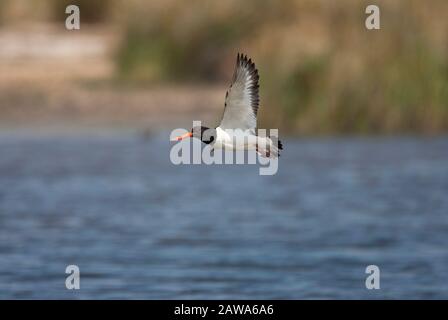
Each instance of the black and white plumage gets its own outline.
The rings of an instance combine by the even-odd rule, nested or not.
[[[222,119],[219,127],[223,129],[233,129],[252,130],[256,129],[257,123],[257,114],[259,106],[259,75],[254,63],[245,56],[238,54],[235,69],[230,87],[226,94],[225,103],[225,107]]]
[[[246,55],[238,54],[235,69],[230,87],[226,94],[224,107],[224,111],[220,125],[214,129],[210,129],[206,127],[200,127],[194,128],[186,134],[175,139],[181,140],[187,137],[194,137],[199,139],[206,144],[212,144],[214,149],[239,150],[255,150],[264,157],[275,158],[279,157],[279,150],[282,150],[282,145],[278,139],[272,139],[268,137],[257,136],[256,130],[257,126],[257,115],[259,107],[259,75],[254,63]]]

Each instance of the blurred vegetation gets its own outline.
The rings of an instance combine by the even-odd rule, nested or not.
[[[59,21],[66,21],[67,15],[65,12],[67,6],[72,5],[77,5],[80,9],[80,13],[82,21],[88,23],[99,23],[104,22],[110,17],[111,9],[115,4],[116,6],[115,0],[50,0],[50,5],[51,15],[54,20]]]
[[[161,6],[142,5],[131,9],[122,46],[117,55],[120,75],[128,80],[149,81],[214,81],[223,79],[222,60],[227,54],[233,60],[237,43],[251,37],[257,30],[253,27],[262,22],[267,23],[274,15],[285,9],[274,1],[258,0],[255,11],[253,1],[244,2],[230,1],[223,3],[193,0],[189,2],[187,6],[182,1],[167,1]],[[271,11],[270,17],[263,16],[265,11]],[[237,15],[234,10],[239,10]]]
[[[3,23],[5,13],[6,1],[0,1],[0,27]]]
[[[130,81],[168,82],[173,81],[230,81],[235,55],[240,51],[247,53],[256,61],[261,77],[261,127],[276,126],[298,133],[376,133],[417,132],[434,133],[448,131],[448,73],[447,24],[448,1],[432,0],[430,6],[418,0],[377,1],[381,11],[381,30],[369,31],[364,27],[366,3],[353,0],[329,1],[288,0],[282,2],[263,0],[214,2],[190,1],[187,5],[181,0],[172,0],[156,6],[134,0],[134,9],[129,11],[124,39],[116,57],[120,77]]]
[[[237,52],[247,53],[256,63],[260,74],[260,127],[277,127],[284,131],[303,134],[363,133],[442,133],[448,130],[448,0],[431,0],[430,4],[417,0],[375,1],[381,10],[381,30],[367,30],[364,25],[366,17],[365,9],[369,2],[356,0],[283,0],[236,0],[216,1],[192,0],[187,3],[180,0],[127,0],[47,0],[31,4],[26,0],[0,0],[0,25],[3,17],[15,22],[28,21],[30,16],[40,16],[38,21],[62,21],[66,20],[65,7],[70,4],[77,4],[81,10],[81,22],[93,24],[114,39],[119,39],[114,56],[117,84],[153,84],[194,83],[200,85],[214,83],[230,83]],[[5,8],[6,3],[10,3],[8,12]]]

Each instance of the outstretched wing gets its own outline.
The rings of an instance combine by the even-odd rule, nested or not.
[[[223,129],[240,129],[244,130],[251,129],[255,129],[257,124],[257,113],[259,105],[259,86],[258,82],[259,78],[258,71],[252,61],[242,54],[238,54],[236,64],[234,75],[229,89],[226,94],[224,114],[223,115],[220,126]]]

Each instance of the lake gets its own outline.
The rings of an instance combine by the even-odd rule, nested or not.
[[[363,138],[322,138],[284,139],[284,151],[280,159],[278,173],[272,176],[259,176],[258,165],[172,165],[169,159],[170,145],[167,133],[154,134],[148,138],[125,132],[98,134],[42,134],[5,132],[0,134],[0,298],[37,299],[61,298],[68,299],[347,299],[448,299],[448,137],[430,138],[400,137]],[[367,290],[365,285],[367,265],[378,265],[381,273],[379,290]],[[79,266],[81,290],[67,290],[65,268],[72,264]]]

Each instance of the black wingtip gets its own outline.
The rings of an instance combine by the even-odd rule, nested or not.
[[[237,61],[239,61],[243,62],[247,64],[251,64],[252,62],[250,58],[248,58],[247,54],[242,53],[238,52],[237,55]]]
[[[257,116],[258,109],[260,100],[259,97],[259,74],[254,62],[245,54],[238,52],[237,55],[235,71],[233,75],[232,82],[230,86],[230,90],[237,78],[238,72],[244,72],[246,77],[250,77],[252,81],[248,88],[250,91],[250,104],[255,116]],[[226,100],[229,94],[230,93],[226,93]]]
[[[244,66],[248,66],[251,70],[253,73],[253,74],[257,81],[259,80],[258,71],[256,68],[255,64],[252,60],[251,58],[250,58],[245,54],[238,52],[237,55],[237,65]]]
[[[278,148],[279,150],[283,150],[283,145],[279,139],[278,141]]]

